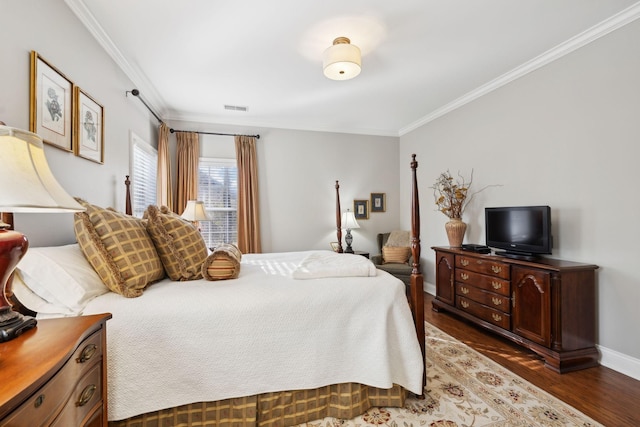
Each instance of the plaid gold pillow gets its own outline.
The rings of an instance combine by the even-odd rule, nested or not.
[[[411,254],[411,247],[395,247],[383,246],[382,250],[383,260],[383,264],[392,263],[399,263],[403,264],[407,263],[409,258]]]
[[[147,220],[147,230],[155,246],[167,274],[173,281],[182,281],[193,280],[202,278],[201,266],[209,254],[202,236],[195,226],[171,211],[166,207],[149,206],[145,212],[144,216]]]
[[[139,297],[148,285],[165,277],[165,273],[162,263],[148,234],[143,220],[123,214],[111,209],[105,209],[92,205],[81,199],[75,199],[88,210],[74,214],[74,227],[76,238],[83,253],[103,282],[110,290],[126,297]]]

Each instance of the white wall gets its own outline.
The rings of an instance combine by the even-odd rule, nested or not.
[[[62,0],[2,0],[0,12],[4,20],[0,28],[0,56],[2,63],[0,67],[0,120],[10,126],[29,130],[29,99],[30,51],[35,50],[50,64],[58,69],[104,107],[105,117],[105,163],[101,165],[75,156],[46,144],[45,152],[53,172],[60,183],[71,195],[82,197],[96,204],[124,210],[124,180],[129,171],[129,130],[133,131],[145,140],[155,144],[155,129],[147,111],[137,99],[125,96],[125,92],[132,89],[132,84],[83,26]],[[32,246],[54,245],[73,242],[72,214],[39,215],[34,214],[15,214],[16,228],[26,233]]]
[[[628,374],[639,378],[640,345],[637,328],[640,323],[640,273],[637,269],[638,243],[640,239],[640,193],[637,187],[640,180],[640,22],[636,21],[554,62],[401,137],[400,160],[412,153],[418,154],[422,210],[422,248],[448,244],[443,226],[448,218],[434,210],[433,197],[429,189],[439,173],[447,169],[467,174],[473,169],[475,190],[490,184],[503,185],[481,192],[462,218],[470,224],[465,242],[484,243],[484,206],[545,204],[552,208],[554,242],[553,257],[598,265],[597,278],[598,321],[597,334],[604,364],[621,366],[630,356]],[[427,282],[434,283],[434,252],[429,249],[422,251]],[[401,192],[400,211],[407,209],[408,198]],[[401,188],[407,186],[409,176],[401,170]]]

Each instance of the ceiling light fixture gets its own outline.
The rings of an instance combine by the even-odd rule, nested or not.
[[[338,37],[333,41],[333,45],[326,49],[323,54],[323,65],[324,75],[328,78],[334,80],[347,80],[355,77],[361,73],[361,54],[360,50],[357,46],[350,44],[350,39],[346,37]]]

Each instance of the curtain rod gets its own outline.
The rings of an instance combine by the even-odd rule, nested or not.
[[[170,133],[180,132],[187,133],[193,133],[214,135],[225,136],[240,136],[255,137],[256,139],[260,139],[260,134],[254,135],[231,134],[225,133],[206,132],[200,131],[195,131],[175,130],[171,127]],[[164,123],[159,117],[144,100],[141,96],[138,89],[132,89],[131,91],[127,91],[126,94],[130,93],[134,96],[138,98],[160,123]]]
[[[260,134],[252,135],[237,134],[221,133],[210,132],[198,131],[194,131],[176,130],[172,128],[170,130],[171,133],[181,132],[184,133],[194,133],[211,135],[228,136],[238,136],[255,137],[256,139],[260,139]]]
[[[126,94],[130,93],[134,96],[138,98],[144,105],[153,115],[160,123],[164,123],[163,122],[160,118],[144,100],[141,96],[139,90],[135,89],[130,90],[132,91],[127,91]]]

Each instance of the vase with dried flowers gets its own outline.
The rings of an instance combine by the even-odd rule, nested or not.
[[[473,169],[468,180],[459,173],[456,180],[448,170],[440,174],[432,188],[434,192],[434,198],[439,211],[446,215],[450,220],[445,225],[450,247],[461,247],[467,227],[467,224],[462,221],[462,215],[466,207],[476,194],[488,187],[485,187],[478,191],[473,193],[468,193],[473,181]]]

